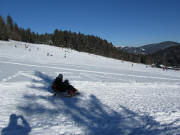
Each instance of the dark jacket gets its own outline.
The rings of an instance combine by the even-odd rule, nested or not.
[[[65,88],[64,83],[63,83],[61,78],[56,78],[53,83],[52,86],[52,90],[53,88],[54,92],[65,92],[66,91]]]
[[[54,92],[58,93],[56,92],[67,92],[71,90],[75,92],[76,91],[77,91],[73,86],[66,82],[63,82],[62,79],[58,78],[56,78],[53,83],[52,86],[52,90],[53,88]]]

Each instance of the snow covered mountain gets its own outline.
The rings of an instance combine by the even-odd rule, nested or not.
[[[1,101],[0,116],[0,131],[2,135],[28,135],[106,135],[171,135],[169,134],[178,135],[180,132],[180,75],[180,71],[166,71],[156,68],[152,68],[146,65],[116,60],[99,56],[51,46],[38,44],[34,44],[12,41],[0,41],[0,97]],[[54,97],[51,88],[52,80],[60,73],[64,74],[64,79],[69,79],[70,83],[80,91],[81,95],[71,98],[64,98]]]
[[[178,46],[180,45],[180,43],[170,41],[167,41],[159,43],[144,45],[145,46],[135,47],[124,47],[121,49],[129,53],[142,54],[152,54],[157,52],[161,50],[163,50],[169,47]]]

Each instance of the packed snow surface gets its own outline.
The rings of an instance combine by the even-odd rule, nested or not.
[[[141,64],[137,64],[103,57],[61,48],[44,45],[34,44],[12,41],[0,41],[0,99],[1,103],[0,112],[0,131],[2,135],[60,135],[176,135],[180,134],[180,72],[170,70],[166,71]],[[78,89],[81,93],[78,97],[66,98],[54,97],[51,88],[51,83],[60,72],[64,75],[64,79],[68,79],[72,85]]]

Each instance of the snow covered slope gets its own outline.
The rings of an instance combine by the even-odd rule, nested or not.
[[[0,98],[1,102],[0,113],[0,131],[2,135],[28,135],[77,135],[126,135],[168,135],[172,134],[176,135],[180,133],[180,71],[163,71],[160,69],[148,67],[142,64],[133,64],[130,62],[121,61],[85,53],[82,53],[68,49],[64,49],[45,45],[32,44],[13,41],[0,41]],[[65,79],[69,79],[70,83],[80,90],[81,95],[73,98],[62,98],[54,97],[50,87],[53,80],[59,73],[63,74]]]

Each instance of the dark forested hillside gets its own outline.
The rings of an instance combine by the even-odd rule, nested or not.
[[[153,54],[153,58],[156,64],[157,63],[163,64],[167,66],[171,66],[180,67],[180,45],[176,46],[175,46],[167,48],[163,50],[157,52]]]
[[[175,46],[180,45],[180,43],[175,42],[171,41],[163,41],[165,42],[156,43],[142,46],[143,49],[147,51],[146,52],[149,54],[152,54],[164,49]]]

